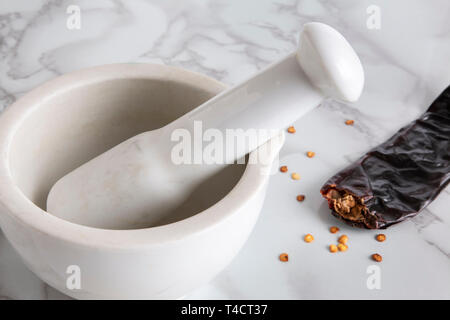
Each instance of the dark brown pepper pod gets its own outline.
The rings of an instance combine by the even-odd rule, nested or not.
[[[328,200],[333,215],[354,226],[372,229],[386,228],[394,224],[416,215],[430,203],[445,187],[450,181],[450,85],[432,104],[426,112],[418,119],[401,129],[388,140],[370,151],[358,160],[328,180],[323,186],[321,190],[322,195]]]

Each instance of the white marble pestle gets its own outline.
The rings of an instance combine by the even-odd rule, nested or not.
[[[297,50],[244,82],[218,95],[164,127],[134,136],[88,162],[61,178],[51,189],[47,201],[47,212],[66,220],[88,226],[111,229],[120,229],[124,226],[149,227],[157,225],[168,214],[188,198],[192,189],[221,166],[201,163],[201,155],[193,154],[194,164],[177,164],[172,157],[175,143],[171,140],[172,134],[179,128],[196,136],[194,123],[201,124],[203,132],[209,128],[224,134],[229,129],[270,130],[268,135],[255,141],[250,139],[239,145],[231,156],[225,151],[226,163],[238,159],[276,135],[294,121],[321,103],[323,99],[329,97],[351,102],[356,101],[361,94],[364,82],[364,73],[359,58],[344,37],[330,26],[320,23],[309,23],[304,25]]]

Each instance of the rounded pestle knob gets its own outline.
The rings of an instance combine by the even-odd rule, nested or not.
[[[296,56],[300,65],[313,85],[317,87],[327,96],[336,99],[352,102],[356,101],[361,94],[364,84],[364,72],[359,58],[351,46],[343,36],[337,31],[326,24],[315,22],[305,24],[303,30],[300,35],[299,44]]]

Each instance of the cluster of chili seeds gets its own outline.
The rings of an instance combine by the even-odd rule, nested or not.
[[[348,236],[344,234],[339,237],[336,244],[330,244],[329,249],[330,253],[335,253],[339,251],[344,252],[348,250]],[[382,262],[382,257],[379,253],[375,253],[370,256],[374,261],[378,262]],[[283,262],[289,262],[289,257],[287,253],[283,253],[279,255],[279,260]],[[310,243],[314,241],[314,236],[311,234],[307,234],[304,236],[304,240],[306,243]],[[374,238],[379,242],[383,242],[386,240],[386,236],[383,234],[379,234]],[[293,180],[299,180],[300,176],[298,173],[294,172],[290,175]],[[340,231],[338,227],[333,226],[328,230],[334,234]],[[299,194],[296,198],[298,202],[303,202],[305,199],[305,195]],[[305,154],[308,158],[312,158],[315,156],[315,152],[309,151]],[[284,173],[288,172],[288,166],[280,166],[280,172]],[[295,127],[291,126],[286,130],[292,134],[296,132]],[[346,120],[345,123],[347,125],[354,125],[354,120]]]

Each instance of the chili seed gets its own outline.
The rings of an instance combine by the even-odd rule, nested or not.
[[[300,175],[299,174],[294,172],[291,176],[293,180],[299,180],[300,179]]]
[[[307,234],[306,236],[305,234],[304,241],[308,243],[309,243],[313,241],[314,239],[314,238],[311,234]]]
[[[381,255],[376,253],[377,254],[372,254],[372,259],[377,262],[381,262],[382,261],[382,257]]]
[[[339,237],[338,242],[345,245],[347,243],[348,239],[347,235],[341,235],[343,236]]]
[[[287,253],[283,253],[279,255],[279,260],[283,262],[288,262],[289,258]]]
[[[330,232],[334,234],[335,233],[336,233],[341,229],[337,228],[339,227],[333,226],[331,227],[330,228]]]
[[[329,246],[329,251],[332,253],[334,253],[338,251],[338,247],[335,245],[333,244]]]

